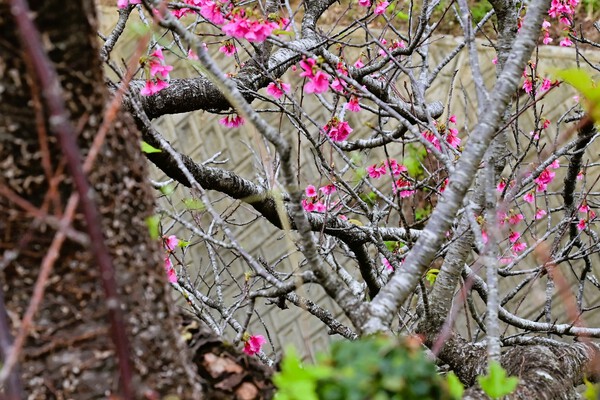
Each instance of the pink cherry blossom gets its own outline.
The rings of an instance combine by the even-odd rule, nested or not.
[[[188,51],[187,58],[191,60],[198,60],[198,55],[190,48]]]
[[[513,244],[518,241],[518,240],[521,236],[520,233],[516,232],[511,232],[509,236],[509,240],[511,244]]]
[[[156,80],[148,80],[146,81],[146,85],[140,90],[140,94],[143,96],[149,96],[154,94],[160,91],[169,86],[168,82],[162,80],[157,78]]]
[[[359,101],[357,97],[353,95],[352,95],[349,102],[346,104],[346,108],[350,111],[355,112],[359,112],[361,109]]]
[[[319,192],[320,191],[325,195],[329,195],[335,193],[337,190],[336,186],[333,184],[329,184],[319,188]]]
[[[585,174],[583,170],[582,170],[578,172],[576,179],[579,180],[583,180]]]
[[[519,253],[526,249],[527,248],[527,244],[526,243],[517,241],[513,244],[512,249],[515,253]]]
[[[456,124],[457,121],[456,116],[457,115],[451,115],[448,120],[451,123]]]
[[[371,5],[371,1],[369,0],[358,0],[358,4],[363,7],[370,7]]]
[[[304,59],[299,62],[300,66],[303,70],[300,75],[302,77],[313,78],[314,76],[314,71],[316,63],[316,60],[315,60],[311,58],[308,58]]]
[[[312,198],[317,196],[317,192],[315,186],[313,185],[308,185],[305,190],[305,193],[307,197]]]
[[[360,58],[354,63],[354,67],[358,69],[363,68],[364,66],[364,64],[361,58]]]
[[[588,213],[590,210],[589,205],[588,207],[587,201],[583,200],[583,201],[580,206],[579,205],[578,211],[584,213]]]
[[[494,57],[492,60],[492,64],[497,65],[498,61],[497,57]]]
[[[390,158],[392,159],[386,160],[385,160],[383,164],[388,167],[390,168],[390,170],[394,176],[399,175],[403,172],[407,172],[407,168],[402,164],[399,164],[396,159]]]
[[[228,40],[218,50],[228,56],[232,56],[234,55],[236,51],[236,47],[235,46],[232,42]]]
[[[342,141],[346,140],[349,135],[353,130],[349,125],[347,121],[340,121],[335,117],[327,123],[323,129],[328,136],[334,141]]]
[[[571,47],[573,44],[569,37],[565,37],[560,41],[559,45],[563,47]]]
[[[533,82],[531,78],[526,78],[523,85],[523,90],[528,94],[530,94],[532,92],[533,88]]]
[[[532,203],[534,202],[535,198],[534,192],[533,192],[529,191],[531,192],[526,193],[523,198],[526,202],[531,204]]]
[[[423,131],[422,134],[426,140],[433,144],[433,145],[437,150],[441,150],[441,147],[438,138],[430,131]]]
[[[560,168],[560,164],[557,158],[556,160],[555,160],[551,163],[549,167],[551,168],[556,169]]]
[[[327,209],[325,204],[323,202],[319,201],[315,203],[314,202],[316,212],[325,213]]]
[[[374,11],[375,16],[376,15],[380,15],[384,13],[385,13],[386,9],[389,5],[389,2],[385,0],[378,2]]]
[[[547,168],[542,171],[542,172],[534,181],[537,185],[537,189],[535,189],[539,192],[543,192],[547,189],[547,185],[553,180],[556,174],[553,172],[548,168]]]
[[[317,94],[326,92],[329,87],[329,75],[320,70],[315,73],[314,77],[310,78],[308,82],[304,85],[304,91],[307,93],[313,93]]]
[[[511,212],[512,213],[508,216],[508,220],[509,224],[514,225],[515,225],[524,220],[524,216],[523,215],[519,213],[515,213]]]
[[[538,220],[543,218],[548,213],[543,209],[537,209],[536,213],[535,214],[535,219]]]
[[[580,231],[585,229],[587,225],[587,220],[585,219],[580,219],[580,220],[577,225],[578,230],[580,230]]]
[[[481,231],[482,236],[482,240],[483,244],[487,244],[489,240],[489,239],[488,235],[486,231],[482,229],[482,233]]]
[[[173,70],[173,66],[168,65],[164,65],[158,61],[154,60],[153,60],[149,62],[151,76],[160,78],[164,80],[165,79],[169,80],[169,72]]]
[[[201,10],[200,14],[209,21],[215,24],[220,25],[224,23],[225,21],[223,14],[218,4],[213,1],[207,0],[201,2]]]
[[[315,211],[316,208],[314,203],[312,200],[304,199],[302,201],[302,205],[305,211],[310,212],[311,212]]]
[[[550,36],[549,32],[544,32],[543,44],[544,43],[546,45],[550,44],[553,40]]]
[[[238,115],[227,115],[227,116],[219,120],[220,124],[230,128],[233,128],[241,126],[245,123],[245,121],[243,117]]]
[[[164,245],[165,249],[169,251],[173,251],[179,243],[179,239],[174,235],[170,235],[164,239]]]
[[[386,169],[385,165],[380,165],[374,164],[366,168],[369,176],[370,177],[374,179],[377,179],[386,174]]]
[[[461,139],[457,136],[458,134],[458,130],[450,127],[448,135],[445,138],[447,142],[452,148],[457,148],[460,144],[461,143]]]
[[[267,93],[272,96],[276,99],[278,99],[282,97],[284,93],[289,93],[291,85],[280,81],[276,82],[278,83],[272,82],[267,86]]]
[[[250,337],[245,343],[243,351],[247,354],[251,356],[261,351],[261,349],[262,345],[266,343],[266,339],[261,335],[255,335]]]
[[[340,78],[336,78],[332,81],[331,86],[331,88],[336,91],[341,92],[343,93],[345,90],[345,88],[347,85],[345,81],[338,79]]]
[[[544,78],[541,86],[540,87],[540,91],[543,92],[548,91],[552,86],[552,82],[550,79]]]
[[[402,189],[404,188],[412,186],[410,182],[402,178],[399,178],[395,183],[395,188],[401,198],[405,198],[409,197],[415,193],[415,190],[406,190]]]
[[[170,259],[168,255],[164,260],[164,267],[167,274],[168,280],[171,283],[176,283],[177,281],[177,277],[176,272]]]

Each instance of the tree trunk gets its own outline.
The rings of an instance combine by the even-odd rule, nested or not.
[[[12,338],[18,335],[24,313],[30,304],[43,260],[55,247],[59,251],[19,359],[22,389],[30,398],[96,399],[118,395],[120,390],[118,361],[108,319],[108,308],[100,278],[100,271],[90,251],[81,211],[77,211],[62,246],[50,247],[57,234],[58,221],[65,213],[65,207],[74,190],[62,152],[48,119],[46,90],[37,78],[18,36],[18,30],[6,0],[0,2],[0,204],[0,276]],[[97,159],[87,177],[95,190],[91,197],[100,211],[102,231],[112,259],[129,342],[129,357],[133,372],[134,398],[161,398],[170,394],[184,399],[201,398],[202,384],[209,397],[217,383],[221,382],[220,390],[231,394],[229,398],[258,398],[272,392],[268,371],[259,369],[255,380],[245,370],[250,364],[234,350],[229,357],[242,368],[216,373],[211,366],[222,360],[223,344],[213,339],[213,356],[206,358],[207,346],[195,357],[186,349],[175,321],[158,241],[151,240],[145,220],[153,211],[153,197],[147,182],[146,162],[140,150],[139,134],[129,115],[119,111],[102,145]],[[31,1],[32,17],[43,38],[40,42],[58,74],[70,120],[78,133],[78,144],[85,157],[107,116],[105,107],[109,98],[104,83],[96,34],[94,2],[90,1],[52,1]],[[11,350],[4,343],[1,350],[4,356]],[[13,387],[11,394],[20,397]]]

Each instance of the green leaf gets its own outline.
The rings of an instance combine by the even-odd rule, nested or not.
[[[202,201],[196,199],[190,198],[186,198],[182,200],[188,210],[197,211],[201,211],[205,210],[205,207]]]
[[[426,274],[426,278],[430,284],[431,285],[433,286],[440,271],[439,269],[432,268],[428,270]]]
[[[158,215],[153,215],[146,218],[145,222],[148,228],[150,236],[153,240],[157,240],[159,237],[159,223],[160,219]]]
[[[488,374],[485,376],[479,376],[477,379],[479,384],[484,392],[491,397],[495,399],[511,394],[516,388],[519,382],[518,377],[507,377],[505,369],[496,361],[490,361]]]
[[[144,141],[143,142],[142,140],[141,145],[142,152],[150,154],[151,153],[158,153],[163,151],[161,150],[156,148]]]
[[[317,381],[319,379],[329,377],[332,373],[331,367],[321,366],[310,366],[303,368],[300,362],[300,358],[293,347],[288,347],[281,364],[281,371],[273,376],[273,381],[279,389],[275,397],[276,400],[319,400],[316,393]]]
[[[179,240],[179,241],[177,246],[181,248],[184,248],[190,245],[190,242],[182,240]]]
[[[399,11],[396,15],[395,17],[400,20],[404,21],[408,21],[409,19],[409,15],[401,11]]]
[[[394,252],[397,248],[399,244],[399,242],[393,241],[384,241],[384,243],[386,247],[390,252]]]
[[[160,187],[160,192],[165,195],[168,196],[173,193],[175,189],[175,185],[169,184]]]
[[[585,378],[584,377],[584,382],[586,389],[584,393],[583,392],[583,397],[587,400],[595,400],[597,399],[599,394],[600,394],[598,385],[596,385],[591,382]]]
[[[455,372],[450,372],[447,376],[448,389],[450,394],[453,399],[458,400],[462,399],[464,391],[464,387],[458,378],[454,373]]]
[[[277,35],[286,35],[292,37],[296,36],[294,32],[281,29],[276,29],[272,31],[272,34]]]
[[[572,69],[559,70],[555,72],[556,76],[572,86],[580,92],[583,97],[583,105],[593,121],[598,122],[600,121],[600,89],[589,73],[581,69],[572,68]]]

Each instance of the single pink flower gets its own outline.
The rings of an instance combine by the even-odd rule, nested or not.
[[[326,206],[323,202],[319,201],[316,201],[318,202],[314,203],[316,212],[325,213],[327,209]]]
[[[315,73],[313,78],[309,79],[309,80],[305,85],[303,90],[307,93],[313,93],[317,94],[326,92],[329,87],[329,75],[320,70]]]
[[[580,231],[585,229],[587,225],[587,220],[585,219],[581,219],[577,225],[578,230],[580,230]]]
[[[547,168],[542,171],[542,172],[534,181],[537,185],[537,189],[535,189],[539,192],[543,192],[547,189],[547,185],[553,180],[556,174],[553,172],[548,168]]]
[[[451,123],[456,124],[457,120],[456,119],[456,115],[451,115],[448,120]]]
[[[187,58],[191,60],[198,60],[198,55],[190,48],[188,51],[188,53]]]
[[[483,244],[487,244],[489,240],[489,239],[488,235],[486,231],[482,229],[482,233],[481,231],[482,236],[482,240]]]
[[[497,57],[494,57],[492,60],[492,64],[497,65],[498,61]]]
[[[533,82],[530,78],[526,78],[523,85],[523,90],[528,94],[530,94],[532,92],[533,88]]]
[[[584,174],[583,170],[582,170],[578,172],[576,179],[579,180],[583,180],[585,174]]]
[[[350,111],[355,112],[359,112],[361,109],[359,101],[357,97],[353,95],[352,95],[349,102],[346,104],[346,108]]]
[[[556,160],[555,160],[551,163],[549,167],[551,168],[556,169],[560,168],[560,164],[557,158]]]
[[[386,9],[389,5],[389,2],[385,0],[378,2],[374,11],[375,16],[376,15],[380,15],[384,13],[385,13]]]
[[[223,14],[218,4],[213,1],[205,0],[201,6],[201,10],[200,14],[209,21],[217,25],[222,25],[225,21]]]
[[[509,242],[513,244],[518,241],[518,240],[521,236],[520,233],[516,232],[511,232],[509,236]]]
[[[280,81],[276,82],[278,83],[272,82],[267,86],[267,93],[272,96],[276,99],[278,99],[282,97],[284,93],[289,93],[291,85]]]
[[[303,70],[300,75],[302,77],[313,78],[314,76],[314,71],[316,63],[316,60],[315,60],[311,58],[308,58],[304,59],[299,62],[300,66]]]
[[[345,88],[347,85],[345,81],[338,79],[340,78],[336,78],[332,81],[331,86],[331,88],[336,91],[341,92],[343,93],[345,90]]]
[[[336,186],[333,184],[329,184],[319,188],[319,192],[320,191],[325,195],[329,195],[335,193],[337,190]]]
[[[550,79],[544,78],[542,84],[540,88],[540,91],[543,92],[548,91],[552,86],[552,82]]]
[[[167,236],[169,237],[164,238],[164,246],[166,250],[171,251],[172,251],[176,248],[179,243],[179,239],[174,235]]]
[[[514,225],[515,225],[524,220],[524,216],[522,214],[518,213],[512,213],[511,211],[511,215],[508,218],[508,220],[509,224]]]
[[[262,345],[266,343],[266,339],[261,335],[255,335],[250,337],[245,343],[243,351],[247,354],[251,356],[261,351],[261,349]]]
[[[526,193],[523,198],[526,202],[531,204],[532,203],[534,202],[535,198],[534,192],[533,192],[529,191],[531,192]]]
[[[543,209],[537,209],[535,216],[535,219],[538,220],[543,218],[548,213]]]
[[[441,150],[441,147],[438,138],[430,131],[426,131],[422,132],[423,137],[424,136],[426,140],[433,144],[433,145],[437,150]]]
[[[360,58],[355,62],[354,67],[358,69],[359,69],[364,67],[364,64],[361,58]]]
[[[371,1],[369,0],[358,0],[358,4],[363,7],[370,7],[371,5]]]
[[[517,253],[521,252],[526,249],[527,245],[526,243],[517,241],[513,244],[512,249],[515,253]]]
[[[229,40],[225,42],[224,45],[219,48],[219,51],[223,53],[228,56],[232,56],[234,55],[236,51],[236,49],[235,45]]]
[[[316,211],[315,210],[316,208],[314,202],[307,199],[303,199],[302,201],[302,205],[305,211],[310,212]]]
[[[460,144],[461,140],[458,136],[458,130],[450,127],[448,135],[445,138],[447,142],[451,147],[456,149]]]
[[[588,213],[590,210],[589,205],[588,207],[587,201],[583,200],[581,204],[578,209],[578,211],[584,213]]]
[[[141,0],[118,0],[117,3],[118,8],[125,8],[129,6],[129,5],[140,4],[141,4]]]
[[[550,44],[553,40],[550,36],[549,32],[545,32],[544,34],[543,43],[546,45]]]
[[[559,44],[559,45],[563,47],[570,47],[574,44],[573,43],[568,36],[562,39]]]
[[[305,190],[305,193],[307,197],[312,198],[317,196],[317,192],[315,186],[313,185],[308,185]]]

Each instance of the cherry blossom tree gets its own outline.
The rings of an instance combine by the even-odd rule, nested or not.
[[[598,166],[594,150],[599,103],[594,77],[600,66],[586,51],[600,48],[592,35],[600,33],[600,25],[583,19],[578,0],[492,0],[482,15],[468,1],[335,1],[326,0],[245,2],[200,0],[173,2],[146,0],[117,1],[118,23],[97,45],[92,2],[42,2],[0,1],[0,105],[0,150],[3,173],[0,183],[2,303],[0,349],[3,358],[0,381],[8,398],[21,398],[25,392],[39,398],[95,398],[112,395],[124,398],[161,398],[169,393],[183,398],[270,398],[274,392],[269,375],[284,350],[273,345],[267,324],[260,333],[251,329],[261,323],[261,307],[300,308],[316,317],[325,332],[351,341],[373,334],[416,336],[441,369],[453,371],[467,389],[464,398],[487,398],[476,380],[497,362],[519,381],[514,398],[576,398],[576,386],[598,379],[595,304],[590,300],[600,287],[592,265],[599,249],[597,225]],[[262,137],[261,145],[248,144],[258,163],[252,180],[218,155],[199,161],[165,139],[154,119],[171,114],[203,111],[212,114],[226,130],[254,129]],[[240,233],[261,226],[275,231],[287,250],[283,256],[272,257],[249,250]],[[467,53],[474,88],[469,92],[451,79],[441,96],[433,90],[462,51]],[[543,73],[552,61],[536,57],[538,48],[555,44],[569,50],[580,69]],[[545,117],[551,95],[573,85],[582,95],[555,121]],[[461,40],[438,62],[431,59],[433,45],[452,23]],[[480,51],[482,41],[495,49],[495,82],[486,82]],[[138,45],[127,61],[116,56],[115,47],[135,30]],[[143,155],[169,178],[163,182],[149,179]],[[335,305],[332,309],[311,298],[309,288],[319,287]],[[330,117],[314,117],[303,105],[317,101]],[[198,74],[180,77],[174,61],[188,62]],[[174,309],[178,300],[185,300],[185,313]],[[236,61],[237,71],[228,70],[230,56]],[[175,202],[174,191],[186,198]]]

